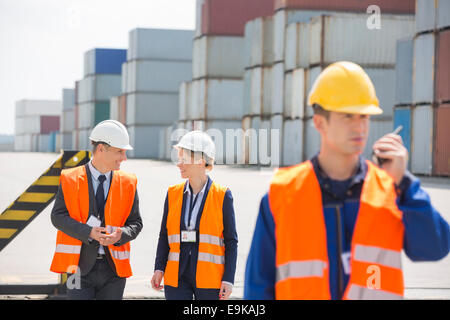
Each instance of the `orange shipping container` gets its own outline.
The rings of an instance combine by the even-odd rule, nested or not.
[[[125,125],[126,125],[126,94],[122,94],[124,95],[119,96],[119,110],[118,121]]]
[[[202,7],[201,28],[202,35],[219,35],[244,36],[245,23],[259,17],[271,16],[273,13],[273,0],[206,0]]]
[[[441,102],[446,101],[450,101],[450,30],[446,30],[439,33],[438,38],[437,66],[436,67],[436,99]]]
[[[437,175],[441,175],[450,176],[450,125],[449,127],[450,119],[450,102],[445,104],[441,104],[436,110],[436,126],[435,133],[434,156],[434,173]]]

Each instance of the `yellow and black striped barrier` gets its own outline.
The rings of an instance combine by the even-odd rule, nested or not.
[[[82,165],[88,162],[91,156],[91,151],[69,151],[65,150],[61,156],[35,181],[0,215],[0,251],[4,248],[21,232],[25,229],[27,225],[41,213],[53,200],[58,189],[61,170]]]

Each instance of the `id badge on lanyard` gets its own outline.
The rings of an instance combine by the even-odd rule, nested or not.
[[[182,230],[181,233],[181,242],[196,242],[196,230],[188,231],[190,230]]]
[[[191,215],[197,201],[198,198],[198,194],[194,201],[191,199],[187,224],[188,224],[188,229],[190,230],[181,230],[181,242],[196,242],[196,230],[191,230],[194,228],[191,224]]]

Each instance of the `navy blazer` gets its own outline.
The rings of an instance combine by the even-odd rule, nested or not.
[[[234,277],[236,268],[237,254],[237,248],[238,238],[236,230],[234,209],[233,204],[233,198],[230,190],[226,190],[223,206],[223,216],[225,252],[225,268],[222,280],[227,282],[234,283]],[[180,247],[179,278],[184,277],[195,281],[196,275],[196,270],[199,242],[192,243],[181,243]],[[155,270],[159,270],[164,271],[167,263],[169,251],[169,247],[167,231],[168,197],[166,194],[164,209],[155,262]],[[195,230],[197,230],[197,239],[199,239],[199,229],[200,221],[204,206],[212,181],[208,176],[207,187],[206,185],[205,192],[197,217]],[[186,193],[183,193],[183,200],[180,226],[180,230],[186,230],[184,219],[185,213]]]

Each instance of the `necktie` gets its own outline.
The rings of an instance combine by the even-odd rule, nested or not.
[[[105,197],[104,192],[103,183],[106,179],[106,176],[104,175],[100,175],[98,178],[99,182],[100,182],[97,188],[96,195],[96,199],[97,205],[99,212],[99,216],[100,220],[103,220],[104,215]]]

